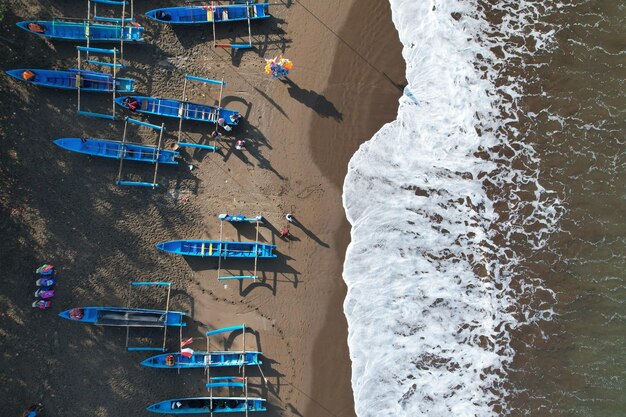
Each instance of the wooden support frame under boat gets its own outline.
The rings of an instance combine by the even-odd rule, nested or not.
[[[220,86],[220,90],[218,102],[215,112],[215,132],[218,132],[218,121],[220,117],[221,105],[223,92],[223,88],[226,84],[223,78],[220,80],[209,79],[190,75],[185,75],[184,80],[182,96],[181,100],[182,102],[178,110],[179,116],[179,128],[177,138],[177,145],[181,147],[188,147],[204,149],[215,152],[220,148],[215,145],[209,145],[185,142],[181,141],[183,118],[184,120],[183,114],[187,111],[188,103],[186,92],[188,80],[200,82],[207,84],[215,84]]]
[[[146,407],[148,411],[159,413],[176,414],[207,413],[212,416],[218,413],[234,412],[245,413],[246,417],[251,412],[266,411],[265,399],[249,396],[248,385],[248,378],[246,374],[246,364],[245,335],[247,326],[242,324],[206,332],[207,342],[207,352],[210,352],[210,337],[222,333],[243,330],[244,346],[241,364],[239,368],[241,376],[226,376],[214,377],[210,376],[211,366],[206,366],[207,381],[205,386],[209,391],[209,397],[183,398],[162,401]],[[243,388],[244,397],[216,397],[212,391],[217,388]],[[258,362],[256,363],[263,379],[267,384],[267,380]],[[234,406],[224,404],[226,402],[234,402]]]
[[[95,21],[103,22],[120,23],[120,61],[123,61],[123,54],[124,42],[123,35],[125,24],[127,23],[135,24],[134,13],[134,0],[88,0],[87,22]],[[118,6],[122,7],[121,18],[116,18],[98,16],[97,11],[97,4],[102,4]],[[89,26],[86,26],[86,45],[88,49],[90,46],[90,37]],[[130,5],[130,17],[126,19],[126,6]],[[93,18],[91,14],[92,4],[93,2]]]
[[[240,370],[242,366],[260,366],[262,363],[260,359],[262,352],[253,350],[247,350],[245,332],[250,328],[244,324],[241,324],[206,332],[206,350],[202,351],[195,351],[190,348],[188,352],[183,353],[183,347],[193,342],[194,338],[189,339],[187,342],[181,343],[181,347],[180,351],[161,354],[147,358],[141,362],[141,365],[148,367],[164,369],[177,369],[178,373],[182,369],[195,369],[204,368],[206,373],[207,368],[238,367]],[[243,349],[231,351],[225,350],[211,350],[211,343],[210,338],[219,334],[226,333],[232,334],[242,330],[243,342]],[[183,341],[182,329],[180,327],[180,340]],[[262,375],[263,371],[259,368]]]
[[[264,220],[262,215],[248,218],[242,215],[232,216],[225,214],[221,214],[217,217],[220,219],[220,242],[223,238],[223,228],[224,220],[233,223],[239,223],[244,222],[256,224],[256,236],[254,244],[258,246],[259,230],[260,225]],[[254,269],[253,275],[245,275],[221,277],[221,261],[222,257],[220,256],[218,260],[218,281],[225,281],[236,280],[240,281],[250,279],[256,282],[258,278],[257,272],[258,256],[258,251],[255,246]]]
[[[87,19],[81,19],[62,17],[56,17],[51,20],[33,20],[17,22],[17,26],[22,29],[45,38],[80,42],[84,40],[89,48],[92,42],[121,42],[120,51],[123,52],[123,42],[143,42],[141,35],[144,29],[133,18],[133,0],[88,0],[87,5]],[[97,4],[102,4],[116,6],[122,6],[122,17],[105,17],[97,15]],[[126,17],[126,5],[130,5],[130,18]],[[92,4],[93,6],[93,17],[92,14]]]
[[[132,295],[133,291],[132,292],[133,287],[167,287],[167,296],[164,316],[167,317],[169,310],[171,291],[171,282],[152,282],[136,281],[130,283],[129,295],[127,308],[130,308]],[[151,347],[129,346],[130,332],[130,326],[126,326],[126,339],[125,346],[128,351],[160,351],[164,352],[166,350],[167,332],[168,325],[164,324],[163,327],[163,344],[159,347]],[[182,326],[180,326],[182,333]]]
[[[249,396],[248,387],[248,378],[236,376],[211,377],[205,386],[209,391],[209,397],[182,398],[172,399],[153,404],[147,407],[147,411],[166,414],[206,414],[212,416],[216,414],[227,413],[245,413],[246,417],[251,412],[259,412],[266,411],[266,400],[261,398]],[[213,389],[224,387],[229,388],[242,388],[244,392],[244,397],[219,397],[213,395]]]
[[[130,284],[128,303],[126,307],[87,307],[73,308],[59,313],[60,317],[73,321],[105,326],[126,327],[126,341],[125,346],[128,350],[143,351],[154,350],[165,351],[167,332],[167,327],[179,327],[186,326],[184,319],[187,313],[169,310],[170,305],[171,283],[167,282],[153,282],[137,281]],[[168,291],[165,310],[155,310],[130,307],[133,287],[167,287]],[[129,346],[130,332],[130,327],[153,328],[163,328],[163,343],[160,347]]]
[[[251,49],[252,47],[251,24],[250,7],[254,7],[255,2],[245,1],[246,17],[248,28],[248,43],[218,43],[216,39],[216,23],[215,19],[212,19],[213,33],[213,44],[214,48],[246,49]],[[228,7],[241,7],[241,3],[236,5],[219,5],[220,8],[224,8],[227,10]],[[217,2],[211,2],[211,6],[207,6],[210,10],[214,11],[218,4],[214,4]]]
[[[115,87],[117,78],[117,70],[125,68],[126,66],[120,62],[118,62],[118,51],[116,48],[110,49],[97,48],[77,46],[77,72],[76,77],[77,99],[77,113],[80,115],[116,120],[115,112],[116,106],[115,101],[117,90]],[[82,65],[83,60],[82,55],[83,52],[87,53],[85,62],[93,65],[104,66],[112,69],[112,78],[113,88],[111,89],[112,101],[111,115],[84,111],[81,106],[81,94],[82,90],[81,85],[81,77],[83,72]],[[89,53],[111,55],[112,59],[112,62],[104,62],[99,60],[89,59]]]
[[[158,172],[163,134],[165,127],[163,123],[159,126],[127,117],[126,116],[121,146],[120,161],[116,185],[123,186],[151,187],[154,189],[160,185],[156,181]],[[159,138],[154,157],[155,168],[152,182],[134,181],[126,181],[122,180],[122,174],[124,158],[127,131],[128,123],[130,123],[143,126],[148,127],[159,132]]]

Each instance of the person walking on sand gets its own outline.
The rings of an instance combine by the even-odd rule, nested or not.
[[[290,233],[288,229],[282,229],[280,232],[280,234],[281,238],[285,239],[289,239],[290,235]]]
[[[286,220],[291,223],[293,223],[295,219],[293,215],[289,213],[286,216]]]

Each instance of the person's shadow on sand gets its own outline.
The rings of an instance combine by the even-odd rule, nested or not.
[[[323,241],[318,237],[309,229],[302,224],[299,220],[294,217],[291,223],[291,224],[301,229],[308,237],[316,242],[321,246],[328,248],[330,247],[328,244]],[[289,236],[293,240],[300,240],[293,236]]]
[[[342,113],[338,111],[334,104],[323,96],[311,90],[302,89],[288,77],[286,77],[279,80],[288,86],[288,91],[291,97],[295,99],[314,110],[322,117],[332,117],[338,121],[342,121],[343,117]]]

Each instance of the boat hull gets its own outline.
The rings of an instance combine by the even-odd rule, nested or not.
[[[55,40],[76,41],[86,41],[88,30],[90,42],[142,42],[143,27],[112,25],[93,23],[89,22],[49,21],[38,20],[40,21],[24,21],[16,23],[17,26],[26,31],[40,36]],[[42,32],[34,31],[28,26],[32,24],[39,25],[45,30]]]
[[[139,103],[137,108],[134,112],[145,114],[152,115],[204,122],[217,123],[219,118],[223,118],[225,123],[229,125],[239,125],[238,111],[222,108],[218,111],[217,107],[213,106],[187,102],[183,102],[179,100],[140,96],[127,96],[125,97],[119,97],[115,99],[116,104],[124,108],[129,109],[129,100],[136,99]]]
[[[272,252],[277,247],[275,245],[251,242],[233,242],[209,240],[172,240],[174,241],[161,242],[155,245],[159,249],[163,251],[187,256],[210,257],[235,258],[275,258],[278,256]]]
[[[265,399],[255,398],[249,398],[247,399],[239,397],[197,397],[195,398],[186,398],[167,400],[150,405],[147,410],[155,413],[172,414],[191,414],[216,413],[242,413],[246,412],[246,406],[248,412],[266,411]]]
[[[228,7],[216,6],[188,6],[163,8],[151,10],[146,13],[147,17],[161,23],[175,25],[191,25],[220,23],[242,21],[247,21],[248,17],[246,7],[250,12],[250,20],[257,20],[271,17],[268,13],[269,4],[265,3],[260,4],[240,5],[229,5]]]
[[[74,71],[35,69],[24,68],[5,71],[9,76],[26,83],[44,87],[56,88],[70,90],[77,90],[77,73]],[[114,85],[117,93],[133,93],[135,80],[126,78],[116,78],[114,81],[110,74],[94,72],[83,72],[79,77],[81,85],[81,91],[111,93]],[[29,71],[35,74],[34,78],[30,80],[24,79],[22,75],[25,71]]]
[[[179,327],[186,326],[184,319],[185,313],[172,311],[166,312],[162,310],[153,310],[132,308],[114,307],[81,307],[64,311],[58,314],[61,317],[73,321],[98,325],[109,326],[140,327],[161,327],[168,326]]]
[[[95,156],[117,159],[121,159],[133,161],[155,163],[157,155],[157,148],[149,146],[136,144],[125,142],[122,146],[122,141],[116,141],[90,138],[86,139],[78,138],[61,138],[54,141],[57,146],[70,151]],[[176,160],[179,154],[178,152],[169,150],[158,150],[158,159],[159,163],[168,164],[179,164]],[[122,152],[123,145],[124,151]]]
[[[141,365],[154,368],[169,369],[189,369],[204,368],[208,367],[213,368],[235,366],[249,365],[259,365],[263,363],[258,359],[261,352],[245,351],[245,361],[242,359],[243,351],[224,351],[202,352],[196,351],[190,358],[182,355],[178,352],[156,355],[141,362]],[[174,365],[167,365],[166,358],[170,355],[174,357]]]

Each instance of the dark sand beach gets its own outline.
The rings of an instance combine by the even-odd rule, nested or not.
[[[131,280],[168,280],[174,284],[170,308],[190,312],[183,338],[193,337],[196,351],[205,348],[204,331],[244,323],[252,328],[246,335],[246,349],[264,351],[262,370],[248,368],[250,395],[266,397],[269,416],[354,416],[346,321],[341,309],[346,289],[340,274],[350,231],[341,204],[341,186],[351,154],[385,123],[394,119],[404,80],[404,65],[387,1],[284,1],[282,6],[271,6],[272,19],[252,25],[254,49],[244,53],[212,48],[212,31],[203,27],[175,29],[144,19],[143,12],[175,2],[135,2],[135,14],[146,29],[146,44],[124,47],[129,67],[122,76],[137,79],[138,94],[180,98],[184,74],[227,80],[222,104],[245,115],[243,124],[219,140],[220,152],[184,151],[185,165],[159,168],[159,190],[117,188],[117,162],[63,151],[51,142],[56,138],[81,136],[120,139],[124,123],[76,116],[76,93],[35,88],[5,76],[0,77],[3,105],[0,114],[0,220],[4,237],[0,245],[3,290],[0,294],[0,344],[2,355],[0,398],[8,415],[18,415],[27,405],[41,400],[48,416],[147,416],[146,405],[170,398],[206,395],[202,370],[181,372],[151,369],[138,365],[147,352],[125,352],[125,329],[88,326],[61,320],[56,314],[73,306],[127,305]],[[259,241],[278,244],[278,259],[258,261],[258,282],[217,281],[218,267],[222,276],[252,274],[254,261],[189,259],[156,251],[154,243],[172,239],[220,238],[219,213],[263,215],[267,220],[259,229]],[[76,66],[73,45],[46,41],[18,29],[15,22],[33,17],[84,16],[87,8],[72,1],[9,1],[0,26],[2,70],[25,67],[58,69]],[[35,289],[33,271],[45,260],[58,267],[57,294],[49,311],[31,309]],[[263,73],[264,59],[283,53],[296,64],[287,81],[272,80]],[[136,307],[163,308],[166,292],[139,290],[130,299]],[[223,224],[223,240],[254,240],[257,232],[252,225]],[[184,123],[185,140],[207,144],[213,125]],[[193,84],[186,93],[191,101],[214,103],[219,90]],[[125,175],[133,179],[151,178],[153,167],[127,163]],[[218,28],[217,39],[231,40],[248,32],[244,24]],[[153,123],[166,122],[166,144],[175,143],[178,120],[139,117]],[[134,342],[160,344],[161,331],[131,331]],[[155,144],[155,135],[149,129],[131,127],[128,139]],[[243,340],[240,334],[211,341],[230,349],[241,349]],[[108,111],[108,97],[92,97],[84,102],[90,110]],[[171,330],[167,347],[177,351],[178,331]],[[247,143],[245,152],[234,150],[234,141],[243,138]],[[292,240],[280,240],[279,230],[289,226]],[[210,375],[230,375],[238,370],[218,370]],[[291,212],[297,221],[288,225],[284,216]]]

